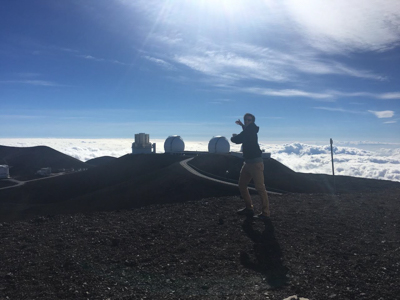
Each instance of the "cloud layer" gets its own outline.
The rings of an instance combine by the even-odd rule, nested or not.
[[[369,151],[351,147],[333,147],[335,175],[341,175],[385,180],[400,181],[400,148],[388,149],[383,148],[377,151]],[[264,145],[267,152],[271,152],[273,158],[281,162],[296,172],[311,173],[332,174],[330,145],[323,146],[311,145],[300,143],[293,143],[281,145]]]
[[[335,174],[340,175],[389,180],[400,182],[400,145],[381,145],[385,147],[375,151],[368,151],[356,147],[358,143],[350,143],[355,146],[334,146],[334,158]],[[131,152],[131,145],[134,140],[126,139],[0,139],[0,145],[23,147],[45,145],[82,161],[86,161],[97,157],[106,156],[120,157]],[[275,144],[267,144],[261,143],[260,145],[266,152],[270,152],[273,158],[279,161],[296,172],[327,174],[332,174],[330,145],[312,145],[301,143]],[[208,141],[196,141],[198,142],[185,141],[185,150],[192,151],[208,151]],[[164,153],[164,139],[151,139],[151,142],[157,144],[157,153]],[[231,151],[240,151],[240,145],[231,145]]]

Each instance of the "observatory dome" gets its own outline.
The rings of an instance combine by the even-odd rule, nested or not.
[[[170,136],[165,140],[164,147],[165,153],[183,152],[184,151],[185,145],[181,137],[176,135],[172,136]]]
[[[228,141],[225,137],[221,136],[214,136],[209,142],[208,147],[208,151],[211,153],[228,153],[230,150],[230,145]]]

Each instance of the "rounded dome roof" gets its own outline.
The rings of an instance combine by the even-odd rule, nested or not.
[[[174,136],[169,136],[165,141],[164,145],[164,149],[166,153],[179,152],[183,152],[185,147],[185,145],[181,137],[176,135],[172,135]]]
[[[208,151],[211,153],[229,153],[230,149],[230,145],[228,140],[225,137],[221,136],[214,136],[209,142],[208,147]]]

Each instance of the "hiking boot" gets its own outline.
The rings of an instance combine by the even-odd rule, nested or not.
[[[253,209],[245,208],[238,210],[237,213],[238,215],[251,216],[251,217],[254,216],[254,212]]]
[[[270,217],[261,213],[253,217],[256,219],[257,219],[261,220],[265,222],[265,221],[269,221],[270,219]]]

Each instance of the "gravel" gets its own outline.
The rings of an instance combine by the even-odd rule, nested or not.
[[[337,195],[321,194],[290,194],[270,196],[272,219],[265,223],[258,220],[253,222],[236,215],[236,210],[242,207],[243,201],[238,197],[210,198],[183,203],[154,205],[136,209],[84,214],[67,214],[51,216],[37,216],[27,221],[0,222],[0,299],[229,299],[283,299],[294,295],[308,299],[398,299],[400,292],[400,217],[399,189],[391,189],[378,193],[358,193]],[[257,211],[260,203],[258,196],[253,196]]]

